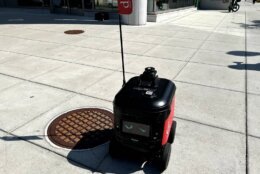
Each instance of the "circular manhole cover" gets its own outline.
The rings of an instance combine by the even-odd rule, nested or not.
[[[83,149],[92,148],[109,141],[112,135],[113,123],[113,114],[107,110],[94,108],[85,108],[83,109],[79,109],[70,111],[58,117],[51,122],[47,129],[47,134],[50,141],[56,145],[60,147],[71,149]]]
[[[63,33],[67,34],[71,34],[71,35],[75,34],[79,34],[84,33],[84,30],[68,30]]]

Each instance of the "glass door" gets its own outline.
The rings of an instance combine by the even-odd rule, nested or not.
[[[85,9],[94,9],[94,4],[95,6],[94,1],[95,0],[83,0],[83,5]]]
[[[84,15],[84,8],[83,1],[85,0],[67,0],[68,5],[69,9],[69,14]]]
[[[73,14],[76,15],[84,15],[84,0],[51,0],[51,2],[52,12],[57,13]]]

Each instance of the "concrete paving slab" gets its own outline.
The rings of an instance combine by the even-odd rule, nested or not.
[[[177,89],[176,94],[176,116],[180,118],[191,120],[202,123],[231,130],[240,132],[244,132],[245,128],[245,93],[234,92],[218,89],[207,87],[176,82]],[[235,122],[232,120],[236,120]]]
[[[209,19],[205,19],[204,17],[200,16],[199,16],[196,18],[192,17],[186,18],[182,18],[184,19],[177,21],[171,23],[173,23],[177,25],[185,26],[190,24],[193,27],[197,26],[208,27],[213,28],[221,21]],[[201,19],[199,22],[198,19],[200,17]],[[194,22],[195,21],[197,22]]]
[[[167,36],[161,36],[147,35],[132,33],[124,33],[124,30],[123,33],[123,39],[127,41],[137,42],[151,44],[160,44],[164,42],[166,39],[167,41]],[[119,35],[119,33],[116,34]]]
[[[28,57],[23,57],[17,56],[16,58],[12,58],[11,60],[6,62],[2,64],[0,64],[0,71],[1,73],[17,77],[28,79],[35,77],[48,72],[57,68],[64,65],[64,63],[56,61],[51,60],[47,60],[35,57],[30,56]]]
[[[175,47],[167,46],[161,46],[159,45],[145,53],[144,55],[146,56],[150,56],[154,57],[170,59],[186,61],[191,58],[191,57],[196,51],[196,49],[186,48]]]
[[[70,28],[67,27],[67,29],[83,29],[83,30],[86,31],[79,36],[84,36],[99,37],[99,34],[116,33],[119,31],[119,25],[112,26],[112,23],[110,26],[109,23],[104,23],[100,25],[103,26],[98,28],[97,28],[91,24],[85,24],[75,25],[71,25]],[[63,28],[64,30],[64,27]]]
[[[170,60],[164,59],[154,58],[143,56],[130,56],[132,57],[127,57],[125,58],[131,60],[131,63],[127,64],[126,67],[125,66],[127,72],[129,72],[139,75],[144,72],[145,67],[155,67],[157,71],[160,78],[166,78],[171,79],[176,76],[183,66],[184,66],[185,62],[181,61]]]
[[[15,36],[21,38],[28,39],[39,40],[40,37],[42,37],[42,35],[45,35],[46,38],[45,32],[42,30],[36,30],[28,29],[24,26],[25,27],[10,27],[10,28],[5,30],[0,33],[0,34],[4,36],[8,36],[10,37]]]
[[[24,36],[22,37],[25,38],[30,39],[43,41],[48,42],[60,43],[65,44],[72,44],[81,41],[83,38],[78,35],[69,35],[64,33],[66,30],[59,32],[61,33],[56,32],[42,31],[33,31],[32,33],[30,29],[28,32],[31,33]]]
[[[51,44],[49,48],[45,50],[40,52],[36,52],[34,51],[29,54],[31,54],[57,60],[72,62],[76,62],[79,59],[83,58],[92,54],[96,53],[98,51],[91,49],[82,47],[66,45],[62,45],[54,46],[54,48]]]
[[[175,22],[176,25],[186,26],[190,24],[191,27],[196,27],[194,28],[200,27],[204,27],[214,29],[217,25],[219,22],[218,20],[206,19],[204,17],[200,16],[201,20],[199,20],[196,18],[189,17],[191,18],[188,19],[187,17],[186,19]],[[195,21],[197,22],[194,22]]]
[[[0,41],[1,39],[0,46],[1,50],[6,51],[12,51],[16,49],[18,49],[25,48],[24,43],[25,45],[25,41],[23,39],[19,39],[11,37],[4,36],[0,36]]]
[[[91,98],[84,96],[76,95],[52,109],[36,119],[31,121],[27,125],[20,128],[13,132],[15,134],[22,137],[25,136],[37,136],[41,138],[40,140],[28,140],[38,145],[60,154],[65,157],[72,160],[82,164],[82,165],[93,168],[96,168],[107,153],[107,143],[94,148],[83,150],[73,150],[61,148],[51,145],[47,139],[46,129],[48,125],[53,119],[62,114],[68,111],[80,108],[93,107],[104,108],[112,111],[112,103],[96,99]],[[77,164],[70,163],[72,166]]]
[[[245,170],[244,147],[245,143],[244,140],[244,136],[239,134],[229,132],[192,123],[180,120],[177,120],[178,123],[175,143],[172,145],[172,149],[170,162],[168,168],[164,173],[224,173],[229,172],[239,173],[243,174]],[[142,169],[142,163],[127,159],[117,160],[119,159],[113,159],[109,156],[107,156],[98,169],[105,173],[158,173],[158,170],[149,164],[145,165]],[[189,163],[187,166],[187,160]]]
[[[245,74],[244,71],[240,71],[232,69],[228,67],[225,67],[206,65],[191,63],[189,63],[179,75],[176,79],[177,80],[181,81],[188,82],[205,85],[215,87],[223,88],[227,89],[240,91],[244,92],[245,90],[245,85],[244,87],[245,82],[244,78]]]
[[[174,30],[160,30],[153,28],[144,28],[143,30],[145,31],[139,30],[139,29],[133,32],[134,33],[149,35],[157,36],[168,37],[175,37],[175,34],[178,32]]]
[[[202,33],[204,32],[209,33],[216,27],[212,26],[202,26],[196,25],[180,24],[182,23],[176,24],[175,22],[171,22],[168,24],[174,25],[172,26],[182,28],[178,31],[185,32],[198,33]],[[195,22],[194,20],[193,22]]]
[[[245,37],[243,36],[239,36],[229,35],[221,33],[213,33],[208,39],[208,41],[214,41],[226,43],[233,43],[234,45],[239,44],[245,44]]]
[[[40,115],[45,112],[49,110],[50,108],[54,107],[67,98],[70,94],[70,93],[55,89],[44,86],[31,83],[25,82],[2,92],[0,100],[1,105],[0,106],[0,124],[2,129],[9,131],[14,129],[24,124]]]
[[[251,52],[258,52],[259,54],[260,50],[260,45],[259,44],[249,43],[248,44],[248,49],[247,50]],[[259,33],[259,35],[260,35],[260,34]]]
[[[92,67],[89,67],[81,65],[68,64],[68,65],[62,67],[46,74],[42,76],[40,76],[32,80],[42,83],[65,89],[79,92],[80,91],[90,86],[101,79],[112,73],[112,71],[101,69],[96,69]]]
[[[124,53],[135,54],[139,55],[143,55],[148,51],[156,47],[156,45],[152,44],[141,43],[126,41],[124,41],[123,44],[124,49]],[[116,42],[118,43],[116,44],[112,47],[107,49],[107,50],[115,52],[121,52],[121,46],[120,42]]]
[[[120,36],[119,31],[113,31],[115,30],[109,31],[101,31],[103,32],[98,31],[94,30],[90,31],[92,30],[88,30],[82,35],[86,35],[91,37],[95,37],[108,39],[112,39],[117,41],[120,40]],[[123,29],[123,37],[125,41],[126,39],[126,34],[127,34]],[[98,34],[96,33],[98,32]]]
[[[245,50],[245,46],[244,44],[232,43],[228,43],[224,41],[224,42],[207,41],[206,41],[201,48],[202,49],[206,50],[219,51],[223,52],[236,51],[243,51]]]
[[[22,82],[22,80],[17,79],[9,77],[4,75],[0,75],[0,93],[6,89],[8,89],[8,88],[13,86],[17,84]]]
[[[259,29],[258,28],[258,24],[254,24],[253,26],[252,24],[250,25],[251,24],[247,25],[247,30],[251,33],[249,34],[259,35],[260,33]],[[256,21],[257,21],[257,19],[253,20]]]
[[[75,25],[71,24],[70,25],[64,24],[60,24],[57,22],[57,24],[53,23],[55,24],[33,24],[33,23],[29,25],[27,25],[24,27],[27,31],[32,30],[36,30],[36,31],[40,30],[41,31],[58,32],[65,32],[63,31],[68,30],[75,27],[75,28],[79,28],[75,26],[82,26],[79,24]],[[55,18],[54,16],[54,21],[58,21],[62,18],[60,15],[60,18]]]
[[[249,65],[251,70],[248,70],[247,74],[248,76],[247,83],[248,81],[248,92],[251,93],[260,94],[260,72],[259,63],[257,64],[247,64]]]
[[[90,23],[89,28],[98,31],[96,30],[103,31],[114,31],[119,29],[118,23],[114,22],[116,23],[113,23],[106,25],[106,23],[99,22],[101,23],[97,24],[91,24]]]
[[[185,29],[179,31],[186,32],[209,32],[213,31],[215,27],[213,26],[203,26],[199,25],[193,26],[195,25],[191,26],[190,24],[178,24],[179,27],[183,27]],[[176,27],[176,24],[173,23],[174,24],[173,27]],[[171,24],[172,24],[172,23],[168,23]],[[194,38],[193,40],[195,40]]]
[[[251,51],[247,51],[247,67],[249,71],[255,70],[256,71],[260,70],[260,65],[259,67],[260,59],[260,51],[258,52]]]
[[[204,126],[193,125],[192,123],[186,123],[178,121],[177,137],[175,146],[173,145],[172,159],[171,160],[172,162],[168,170],[171,173],[224,173],[244,173],[245,169],[245,139],[243,135],[237,134],[232,133],[217,129],[204,127]],[[188,160],[189,165],[186,164]]]
[[[241,29],[242,28],[243,29],[244,28],[243,23],[245,22],[241,23],[239,23],[232,21],[234,20],[230,21],[229,20],[227,21],[223,21],[223,23],[218,26],[218,29],[223,28],[228,28],[237,29]]]
[[[248,95],[248,129],[249,135],[253,135],[254,136],[260,137],[260,120],[259,116],[260,110],[260,96],[258,95]]]
[[[200,50],[192,57],[191,62],[195,62],[205,64],[217,65],[227,67],[227,66],[235,64],[234,62],[245,62],[245,58],[244,53],[243,51],[231,52],[225,53],[227,52],[219,52],[203,50]],[[233,55],[236,54],[241,54],[241,56],[237,55]]]
[[[126,33],[130,33],[135,34],[133,33],[139,34],[141,34],[146,35],[150,33],[147,31],[154,31],[152,28],[148,27],[143,27],[145,28],[141,27],[141,28],[137,26],[130,26],[122,25],[122,28],[123,34]],[[118,30],[119,32],[119,27]]]
[[[260,149],[259,151],[260,147],[260,139],[253,138],[249,137],[249,155],[248,153],[249,159],[249,172],[252,174],[258,174],[260,171]]]
[[[13,44],[15,47],[10,51],[17,52],[27,54],[33,53],[35,52],[39,54],[44,52],[51,48],[54,48],[60,46],[61,44],[53,42],[50,42],[42,41],[38,39],[27,39],[29,38],[19,36],[19,34],[15,35],[9,36],[5,36],[7,40],[14,40],[18,42]],[[24,43],[21,45],[19,45],[20,42]]]
[[[247,42],[250,44],[260,45],[260,41],[259,43],[260,39],[260,35],[252,34],[248,33],[247,36]]]
[[[118,40],[114,40],[102,38],[89,37],[85,37],[85,39],[81,39],[81,40],[73,44],[75,45],[84,47],[97,49],[100,50],[109,50],[113,47],[119,43],[119,41]]]
[[[10,52],[6,51],[0,51],[0,64],[4,63],[13,59],[14,58],[26,57],[26,55],[23,55]]]
[[[83,91],[81,92],[87,95],[93,96],[110,101],[113,101],[114,98],[117,93],[121,88],[123,84],[123,76],[121,72],[114,72],[114,73],[99,80],[99,82],[89,87]],[[126,73],[126,80],[128,80],[135,75]]]
[[[16,53],[20,53],[29,55],[40,56],[44,56],[45,53],[50,51],[55,48],[61,46],[61,44],[54,43],[44,42],[37,40],[29,40],[25,38],[9,36],[5,36],[4,38],[3,36],[4,41],[11,44],[12,45],[8,48],[3,47],[3,50],[10,51]]]
[[[201,33],[195,32],[184,32],[180,31],[178,32],[173,36],[177,38],[191,39],[198,40],[202,40],[202,41],[206,39],[208,36],[210,32],[205,31],[201,31]]]
[[[197,49],[202,45],[203,41],[197,40],[184,39],[182,38],[183,39],[177,38],[170,38],[166,40],[160,45],[172,46],[175,47],[192,48]]]
[[[77,173],[82,174],[93,173],[89,170],[78,167],[76,167],[68,163],[67,159],[63,157],[39,147],[25,141],[16,138],[10,135],[0,132],[0,154],[1,152],[0,161],[0,172],[3,174],[11,174],[15,173],[24,174],[31,174],[35,173],[49,174],[50,172],[54,174],[64,173],[64,171],[71,173]],[[9,142],[2,139],[6,137],[9,137]]]
[[[78,63],[92,66],[96,66],[109,69],[117,70],[121,70],[122,64],[121,66],[122,61],[121,60],[121,53],[112,52],[106,51],[93,51],[92,49],[93,54],[91,54],[80,59],[76,61]],[[132,55],[125,54],[124,56],[125,58],[125,63],[126,65],[130,62]]]
[[[173,28],[170,31],[169,28],[167,30],[160,28],[159,29],[156,25],[155,27],[151,26],[152,27],[145,26],[141,28],[139,27],[127,26],[123,26],[122,30],[124,34],[125,33],[129,33],[136,34],[136,33],[149,36],[154,36],[169,37],[173,37],[177,32],[178,31]]]
[[[241,36],[242,38],[245,34],[245,29],[243,28],[217,28],[217,29],[213,31],[216,33],[221,33],[229,35]]]
[[[1,26],[0,36],[1,35],[8,35],[12,36],[13,35],[17,35],[19,32],[19,34],[26,33],[28,32],[24,32],[24,27],[18,27],[20,28],[16,27],[12,27],[9,25],[4,25],[6,26]]]

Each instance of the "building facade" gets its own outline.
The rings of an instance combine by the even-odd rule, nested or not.
[[[40,7],[49,8],[54,12],[72,13],[85,14],[82,12],[89,11],[101,11],[116,12],[117,10],[117,1],[119,0],[0,0],[0,6],[5,7]],[[147,0],[147,13],[165,12],[168,10],[174,9],[182,7],[191,6],[194,4],[194,0]]]

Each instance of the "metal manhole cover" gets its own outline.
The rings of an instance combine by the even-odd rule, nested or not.
[[[52,121],[47,129],[47,134],[50,141],[56,145],[64,148],[73,149],[85,149],[92,148],[109,141],[112,135],[113,123],[113,114],[107,110],[94,108],[85,108],[83,109],[79,109],[70,111],[58,117]]]
[[[84,30],[68,30],[63,33],[67,34],[71,34],[71,35],[75,34],[79,34],[84,33]]]

